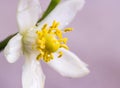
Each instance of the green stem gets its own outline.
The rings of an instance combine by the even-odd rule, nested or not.
[[[48,7],[42,16],[38,21],[36,25],[37,27],[39,23],[46,17],[47,17],[50,12],[59,4],[61,0],[51,0],[51,1]]]
[[[0,52],[3,50],[11,38],[17,34],[16,32],[15,34],[13,34],[9,36],[5,39],[0,42]]]

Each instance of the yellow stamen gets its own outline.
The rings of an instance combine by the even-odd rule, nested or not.
[[[62,33],[65,32],[71,31],[72,28],[67,28],[63,31],[62,31],[57,27],[61,24],[59,22],[53,21],[52,25],[49,27],[48,24],[44,24],[41,30],[37,30],[36,33],[37,35],[36,40],[36,44],[34,44],[34,49],[38,50],[39,51],[39,55],[35,58],[38,60],[40,60],[42,57],[44,61],[47,62],[48,62],[54,58],[53,53],[56,53],[54,52],[58,51],[59,48],[62,48],[69,49],[67,45],[66,46],[67,40],[67,38],[63,38]],[[59,54],[58,57],[58,58],[62,57],[63,53],[61,50],[58,54]]]
[[[68,28],[64,29],[64,32],[69,32],[73,30],[72,28]]]
[[[37,57],[36,59],[39,60],[42,58],[42,54],[40,53]]]
[[[60,47],[63,48],[64,48],[68,50],[70,48],[65,44],[61,44]]]
[[[62,57],[63,53],[64,52],[60,51],[59,54],[58,58]]]

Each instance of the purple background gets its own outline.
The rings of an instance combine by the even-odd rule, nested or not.
[[[67,34],[66,36],[70,38],[68,44],[73,52],[74,52],[84,61],[89,65],[89,68],[91,72],[89,75],[80,79],[71,79],[65,78],[61,76],[50,68],[44,63],[42,63],[45,75],[46,75],[46,83],[45,88],[120,88],[120,36],[120,0],[86,0],[86,4],[83,10],[77,14],[76,18],[73,21],[69,26],[74,28],[75,30],[72,32]],[[24,59],[22,56],[17,62],[13,64],[9,64],[5,59],[2,52],[1,54],[0,52],[0,88],[22,88],[21,83],[21,78],[22,66]],[[10,34],[18,31],[16,20],[16,11],[18,0],[0,0],[0,40],[1,40]],[[45,8],[48,4],[50,0],[41,0],[42,7],[45,9]]]

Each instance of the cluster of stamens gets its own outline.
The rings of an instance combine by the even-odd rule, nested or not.
[[[67,45],[66,46],[67,40],[67,38],[63,38],[63,33],[73,30],[71,28],[67,28],[63,30],[63,31],[58,28],[58,27],[60,23],[55,21],[54,20],[51,26],[49,26],[46,24],[44,24],[41,30],[37,30],[36,32],[37,36],[36,40],[35,49],[39,51],[40,52],[36,59],[38,60],[42,59],[46,62],[48,62],[54,58],[53,53],[57,51],[58,51],[59,48],[62,48],[69,49]],[[58,53],[58,58],[62,57],[63,53],[64,52],[60,51]]]

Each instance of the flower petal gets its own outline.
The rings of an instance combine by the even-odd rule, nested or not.
[[[69,51],[64,49],[61,49],[59,50],[63,52],[63,56],[61,58],[57,58],[58,55],[57,54],[53,55],[55,56],[55,59],[54,59],[47,64],[49,65],[54,69],[60,73],[62,75],[68,77],[77,78],[78,77],[82,77],[88,74],[89,72],[88,68],[87,70],[87,65],[76,56],[76,55]]]
[[[36,55],[35,54],[31,54],[31,55],[26,54],[25,57],[26,55],[25,63],[23,67],[22,78],[22,82],[23,88],[44,88],[45,77],[41,68],[39,61],[36,60]]]
[[[22,31],[26,29],[28,29],[34,26],[38,20],[39,18],[40,12],[41,14],[41,9],[40,5],[39,0],[20,0],[17,12],[17,17],[18,25],[20,29],[20,31]]]
[[[22,52],[22,40],[21,42],[22,37],[19,33],[13,37],[8,43],[6,47],[5,46],[4,54],[8,62],[13,63],[18,59]]]
[[[60,24],[59,28],[63,29],[61,28],[63,28],[70,23],[78,11],[81,10],[84,5],[85,1],[83,0],[68,0],[64,1],[64,2],[59,4],[45,19],[39,24],[39,28],[40,28],[46,23],[48,23],[50,27],[51,23],[52,25],[53,20],[57,20],[55,21],[60,22]]]

